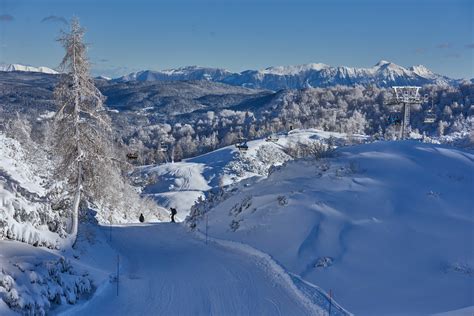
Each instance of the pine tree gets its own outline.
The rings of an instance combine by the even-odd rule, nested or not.
[[[103,106],[104,98],[96,87],[89,73],[89,63],[86,55],[87,47],[84,42],[84,30],[80,25],[78,19],[74,18],[71,22],[69,33],[63,32],[58,40],[64,48],[66,53],[60,65],[61,73],[61,78],[54,91],[55,101],[58,107],[54,121],[52,135],[52,147],[57,158],[56,173],[59,179],[66,179],[68,193],[74,193],[74,199],[72,205],[72,218],[70,230],[70,240],[72,246],[77,237],[79,218],[79,208],[81,200],[95,201],[103,204],[110,196],[113,181],[120,181],[120,172],[113,159],[112,144],[110,134],[110,120]]]

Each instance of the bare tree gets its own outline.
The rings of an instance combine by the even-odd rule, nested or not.
[[[60,65],[62,71],[61,78],[54,91],[54,96],[58,109],[55,116],[52,136],[54,152],[57,158],[56,172],[59,177],[66,180],[68,193],[74,192],[74,199],[72,205],[72,220],[70,230],[71,245],[73,245],[77,237],[79,218],[79,208],[81,199],[87,198],[97,201],[105,201],[110,193],[110,187],[115,184],[109,181],[120,181],[120,172],[113,159],[113,146],[110,135],[110,120],[103,106],[104,98],[96,87],[89,73],[89,63],[86,55],[87,47],[84,41],[84,30],[80,25],[78,19],[74,18],[71,22],[69,32],[63,32],[58,40],[63,46],[66,53]]]

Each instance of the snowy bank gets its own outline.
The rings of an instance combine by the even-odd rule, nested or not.
[[[378,142],[370,144],[338,148],[335,158],[288,162],[283,166],[274,170],[269,177],[247,187],[212,198],[195,208],[197,217],[197,228],[204,232],[206,223],[202,214],[208,212],[209,234],[214,237],[245,243],[270,255],[288,271],[328,291],[332,290],[337,301],[348,310],[357,314],[430,314],[472,305],[474,257],[472,239],[474,224],[472,215],[474,166],[473,153],[454,148],[411,141],[399,142]]]

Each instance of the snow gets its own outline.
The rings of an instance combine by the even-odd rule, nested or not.
[[[56,113],[57,112],[51,111],[45,111],[44,113],[40,114],[38,118],[37,117],[37,121],[48,120],[53,118]]]
[[[474,313],[474,306],[469,306],[471,307],[468,307],[451,311],[440,313],[435,314],[434,316],[472,316]]]
[[[34,315],[43,315],[49,310],[60,304],[72,304],[93,291],[91,280],[86,272],[68,259],[64,259],[58,252],[32,246],[15,241],[0,241],[1,254],[0,259],[0,315],[14,315],[18,313]]]
[[[18,141],[11,139],[0,133],[0,171],[8,174],[12,180],[22,184],[23,187],[32,193],[35,193],[39,195],[45,195],[45,190],[40,184],[44,181],[37,173],[38,170],[34,170],[32,166],[28,166],[25,162],[27,159],[26,154],[22,148]]]
[[[32,72],[37,72],[49,74],[58,74],[58,72],[50,68],[42,66],[38,67],[29,66],[25,65],[17,64],[9,64],[7,65],[3,64],[5,65],[0,65],[0,71],[5,71],[9,72],[13,71]]]
[[[473,250],[474,154],[469,150],[415,141],[385,142],[339,147],[330,158],[293,160],[286,149],[297,143],[324,142],[344,143],[348,135],[312,130],[294,130],[274,141],[256,140],[248,143],[249,149],[244,153],[231,146],[180,162],[140,167],[136,172],[148,183],[143,189],[143,194],[152,197],[162,206],[178,208],[180,222],[191,212],[187,223],[152,223],[103,226],[92,213],[81,225],[76,248],[65,251],[54,250],[60,234],[50,231],[34,214],[53,215],[45,200],[39,201],[47,192],[43,180],[45,169],[38,166],[18,142],[0,134],[0,221],[17,241],[0,239],[0,315],[8,315],[23,312],[74,315],[155,314],[159,315],[194,314],[239,315],[245,314],[326,315],[329,304],[329,290],[333,293],[332,315],[360,314],[365,315],[466,315],[472,313],[474,306],[474,254]],[[116,291],[117,255],[120,260],[119,295]],[[30,246],[37,242],[52,249]],[[135,221],[137,216],[132,215],[128,220]],[[194,202],[207,198],[193,207]],[[364,136],[354,136],[363,142]]]
[[[453,148],[410,141],[398,142],[384,142],[340,148],[334,158],[318,161],[291,161],[273,171],[267,179],[262,179],[254,184],[223,195],[220,202],[213,200],[211,209],[208,214],[209,232],[211,237],[247,244],[269,255],[286,270],[322,288],[327,292],[331,289],[340,304],[355,314],[385,315],[390,314],[429,314],[452,310],[474,305],[474,284],[472,279],[474,268],[473,236],[474,222],[472,217],[474,164],[474,154]],[[197,229],[205,231],[205,220],[197,222]]]
[[[288,134],[280,134],[278,142],[267,142],[263,139],[248,142],[249,150],[243,154],[233,145],[196,157],[185,160],[181,162],[152,165],[139,168],[137,172],[142,177],[147,179],[151,183],[144,187],[143,193],[157,201],[159,205],[167,208],[174,207],[178,210],[177,220],[181,221],[185,219],[193,205],[200,197],[204,197],[206,191],[216,188],[235,184],[250,178],[265,178],[270,168],[280,165],[292,158],[283,152],[286,146],[293,143],[306,143],[331,137],[344,138],[345,134],[326,132],[314,129],[295,130]]]
[[[47,163],[40,160],[34,161],[18,142],[0,133],[0,239],[5,238],[16,240],[35,245],[40,245],[52,248],[56,248],[63,231],[57,225],[61,220],[58,213],[51,210],[50,202],[46,199],[45,179],[48,175]],[[48,225],[54,227],[52,232]]]
[[[308,63],[310,64],[306,64],[291,66],[279,66],[271,67],[261,70],[258,71],[263,74],[284,75],[296,75],[301,73],[302,72],[313,70],[319,71],[326,68],[331,67],[327,65],[322,63]]]
[[[435,77],[435,74],[433,72],[423,65],[418,65],[410,67],[410,70],[414,73],[422,77],[427,78],[431,78]]]
[[[160,71],[152,71],[148,70],[132,73],[116,79],[120,81],[141,80],[149,81],[158,80],[210,80],[238,86],[275,90],[286,89],[300,89],[308,87],[343,85],[350,85],[359,84],[363,85],[372,84],[388,87],[395,85],[405,85],[409,83],[413,85],[423,85],[428,84],[447,85],[460,83],[459,81],[434,73],[423,65],[414,66],[407,68],[385,60],[381,60],[372,67],[362,68],[342,66],[330,66],[323,63],[311,63],[299,65],[276,66],[258,70],[247,70],[235,73],[222,69],[209,68],[192,66]]]
[[[110,247],[118,253],[121,263],[119,277],[119,294],[117,295],[117,283],[113,282],[102,285],[92,299],[67,310],[63,310],[62,315],[222,315],[324,315],[323,311],[307,297],[304,301],[295,291],[281,273],[277,273],[260,258],[211,242],[207,244],[201,239],[193,237],[181,224],[161,223],[163,224],[118,226],[112,227]],[[94,258],[101,253],[90,246],[87,258]],[[115,272],[113,265],[110,271]],[[102,233],[106,233],[105,227]]]

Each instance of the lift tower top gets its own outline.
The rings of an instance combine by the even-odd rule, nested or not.
[[[391,100],[389,100],[388,104],[393,105],[402,105],[403,119],[400,131],[400,139],[405,139],[409,132],[410,126],[410,114],[411,106],[416,104],[420,104],[424,102],[422,97],[420,96],[419,91],[421,87],[417,86],[393,86],[393,96]]]

